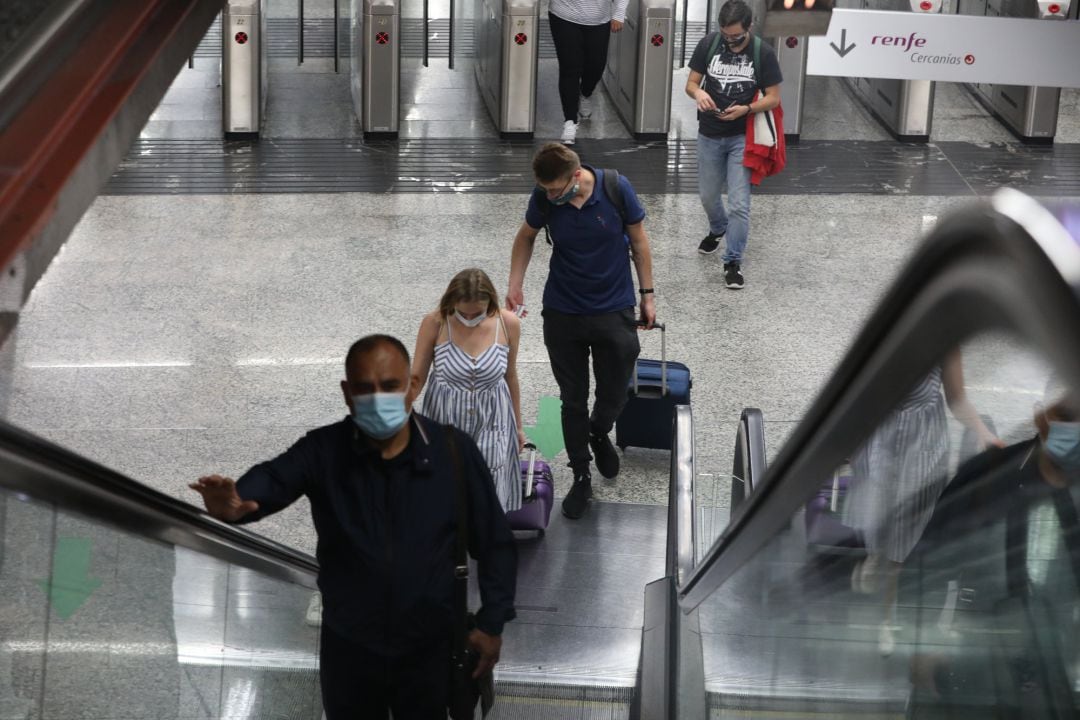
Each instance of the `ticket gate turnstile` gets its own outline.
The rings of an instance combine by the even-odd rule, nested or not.
[[[354,109],[361,125],[365,138],[396,138],[399,132],[400,112],[400,4],[398,0],[351,0],[350,29],[352,41],[350,86]]]
[[[1034,144],[1052,144],[1056,132],[1060,99],[1060,88],[1003,85],[992,83],[967,84],[968,88],[983,106],[1023,142]],[[958,0],[957,13],[963,15],[982,15],[995,17],[1041,18],[1051,20],[1064,20],[1070,16],[1070,0]],[[1080,0],[1076,0],[1076,5],[1080,7]]]
[[[254,139],[258,137],[265,112],[267,92],[267,64],[266,19],[261,0],[227,0],[222,11],[222,49],[221,72],[223,128],[226,139]]]
[[[666,138],[670,127],[672,79],[675,21],[675,0],[631,0],[628,6],[623,30],[612,35],[607,61],[602,82],[620,117],[635,138],[641,140]]]
[[[505,139],[528,139],[533,137],[535,126],[537,75],[539,38],[539,0],[476,0],[474,17],[476,22],[475,57],[475,76],[486,107],[501,136]]]
[[[878,118],[890,133],[900,141],[911,142],[928,142],[931,131],[935,88],[934,81],[926,80],[906,80],[871,78],[845,78],[846,81],[866,107]],[[937,13],[941,11],[942,0],[858,0],[856,7],[863,9]]]
[[[781,105],[783,109],[783,120],[785,139],[788,143],[798,143],[801,132],[805,94],[806,73],[809,42],[806,36],[789,36],[768,39],[769,44],[774,46],[783,79],[781,86]]]

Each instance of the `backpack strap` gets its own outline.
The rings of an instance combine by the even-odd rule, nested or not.
[[[753,57],[755,80],[759,91],[763,91],[760,72],[761,40],[759,36],[753,34]]]
[[[538,188],[534,188],[533,193],[536,205],[543,217],[543,227],[546,241],[549,246],[553,246],[553,244],[548,227],[552,210],[552,204],[548,199],[545,193]]]
[[[721,41],[721,33],[717,31],[712,34],[712,39],[710,42],[708,52],[706,58],[706,71],[703,75],[699,88],[704,89],[708,76],[708,67],[712,59],[716,54]]]
[[[617,170],[613,169],[601,169],[603,176],[603,185],[604,191],[609,200],[614,204],[625,227],[626,224],[626,214],[625,199],[619,185],[619,174]]]

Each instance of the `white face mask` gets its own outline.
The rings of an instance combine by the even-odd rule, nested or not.
[[[454,316],[460,323],[466,327],[473,328],[478,326],[486,319],[486,315],[482,313],[471,319],[466,319],[456,308],[455,310]]]

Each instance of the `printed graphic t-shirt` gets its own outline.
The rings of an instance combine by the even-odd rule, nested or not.
[[[702,87],[708,92],[719,110],[723,110],[733,104],[747,105],[752,102],[757,89],[753,58],[753,37],[741,53],[732,52],[722,40],[718,45],[716,53],[710,58],[706,57],[717,33],[709,33],[699,42],[689,63],[691,70],[703,74]],[[744,134],[747,121],[742,117],[732,121],[721,121],[714,112],[703,113],[698,111],[699,133],[708,137],[727,137]],[[776,53],[770,45],[762,41],[760,48],[760,76],[762,88],[780,84],[783,80]]]

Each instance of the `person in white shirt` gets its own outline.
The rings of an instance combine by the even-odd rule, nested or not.
[[[592,113],[591,97],[602,76],[606,62],[610,33],[618,32],[622,29],[629,0],[551,0],[549,11],[550,26],[559,66],[559,93],[564,115],[564,123],[561,141],[568,145],[575,144],[579,119],[588,119]]]

